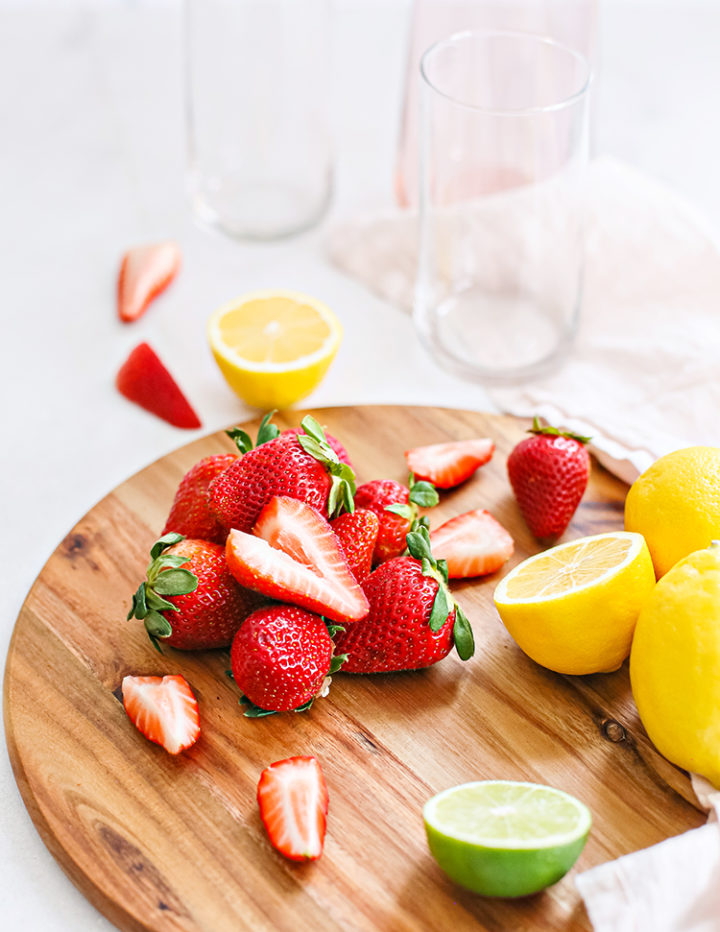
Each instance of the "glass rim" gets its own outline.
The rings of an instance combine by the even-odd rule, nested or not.
[[[558,111],[569,107],[585,96],[592,82],[593,74],[588,58],[577,50],[549,36],[529,31],[515,30],[495,30],[469,29],[456,32],[435,42],[426,49],[420,60],[420,74],[427,87],[442,97],[459,107],[482,114],[504,116],[521,116]],[[442,90],[429,77],[426,67],[429,59],[445,48],[471,38],[518,38],[535,40],[538,44],[557,49],[567,54],[584,68],[585,76],[579,89],[566,97],[549,104],[513,109],[482,106],[465,102]]]

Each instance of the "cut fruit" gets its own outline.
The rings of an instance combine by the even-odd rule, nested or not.
[[[290,291],[257,291],[243,296],[219,308],[210,318],[207,328],[207,335],[214,357],[226,380],[235,393],[249,404],[263,408],[285,408],[308,395],[320,382],[337,352],[342,338],[342,328],[338,319],[327,306],[306,295]]]
[[[119,392],[129,400],[173,425],[185,429],[194,429],[202,426],[199,418],[176,382],[149,344],[142,341],[130,354],[119,370],[116,377],[116,386]]]
[[[591,814],[587,807],[574,797],[553,788],[532,783],[498,780],[469,783],[448,789],[431,798],[424,806],[423,815],[430,850],[440,866],[452,880],[473,892],[492,897],[519,897],[535,893],[560,880],[574,864],[585,845],[591,826]]]
[[[628,532],[613,532],[580,539],[559,545],[524,561],[512,570],[495,588],[494,601],[503,623],[518,645],[536,662],[557,672],[578,675],[599,672],[610,672],[618,668],[629,653],[636,620],[643,605],[655,585],[655,576],[647,545],[641,535]]]
[[[272,764],[262,772],[257,789],[257,797],[261,818],[273,846],[287,858],[298,861],[316,860],[322,853],[327,821],[328,803],[328,793],[320,765],[316,758],[307,756],[290,758]]]
[[[444,559],[447,563],[449,578],[465,578],[493,573],[500,569],[513,553],[514,547],[513,539],[503,526],[486,510],[480,509],[457,516],[430,533],[430,541],[433,553],[437,560]]]
[[[177,243],[171,241],[132,248],[125,253],[122,260],[118,280],[118,316],[125,322],[132,322],[141,316],[146,310],[151,302],[171,283],[178,273],[181,262],[181,251]]]
[[[478,438],[469,440],[428,445],[404,452],[409,471],[418,479],[428,481],[441,489],[448,489],[456,486],[470,478],[478,468],[490,460],[494,451],[494,442],[488,438]]]
[[[171,754],[177,754],[193,745],[199,736],[200,730],[198,707],[197,701],[188,683],[180,674],[163,676],[125,676],[122,682],[123,705],[128,716],[139,731],[151,741],[160,745]]]

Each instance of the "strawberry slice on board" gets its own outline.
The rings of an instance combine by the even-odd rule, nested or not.
[[[125,676],[122,682],[123,705],[128,716],[139,731],[151,741],[162,746],[169,753],[175,755],[192,746],[196,741],[200,733],[198,706],[197,701],[188,683],[181,674],[162,676]]]
[[[130,248],[123,256],[118,278],[117,296],[118,302],[118,315],[123,322],[131,322],[139,318],[146,310],[151,302],[171,283],[178,273],[181,262],[181,251],[177,243],[170,241]]]
[[[240,584],[275,599],[303,607],[341,623],[361,619],[368,611],[367,599],[351,571],[340,544],[329,524],[316,508],[288,496],[274,496],[261,511],[251,535],[233,528],[229,533],[226,546],[226,558],[229,569]]]
[[[447,489],[457,486],[472,476],[476,470],[490,460],[494,451],[494,442],[487,437],[467,440],[435,444],[415,448],[404,453],[409,470],[419,479],[430,482],[438,488]]]
[[[130,354],[116,375],[116,386],[119,392],[129,400],[173,425],[185,429],[194,429],[202,426],[201,421],[175,381],[152,348],[145,342],[141,342]]]
[[[257,788],[257,797],[261,819],[273,846],[287,858],[297,861],[317,860],[322,853],[326,830],[329,797],[321,767],[316,758],[309,756],[299,756],[275,762],[262,771]]]
[[[430,533],[430,542],[435,559],[446,561],[449,578],[464,578],[489,574],[498,571],[515,551],[513,539],[503,526],[485,509],[478,509],[458,516],[448,521]]]

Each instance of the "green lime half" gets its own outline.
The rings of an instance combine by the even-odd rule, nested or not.
[[[440,866],[454,882],[474,892],[491,897],[519,897],[538,892],[562,878],[577,860],[586,842],[591,826],[591,814],[587,807],[574,797],[550,787],[531,783],[498,780],[468,783],[448,789],[431,798],[424,806],[423,815],[430,850]]]

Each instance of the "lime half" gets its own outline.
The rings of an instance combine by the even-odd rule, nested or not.
[[[537,892],[560,880],[574,864],[584,847],[591,827],[590,810],[577,799],[559,790],[532,783],[499,780],[468,783],[448,789],[431,798],[424,806],[423,815],[430,850],[440,866],[452,880],[473,892],[492,897],[521,897]]]

